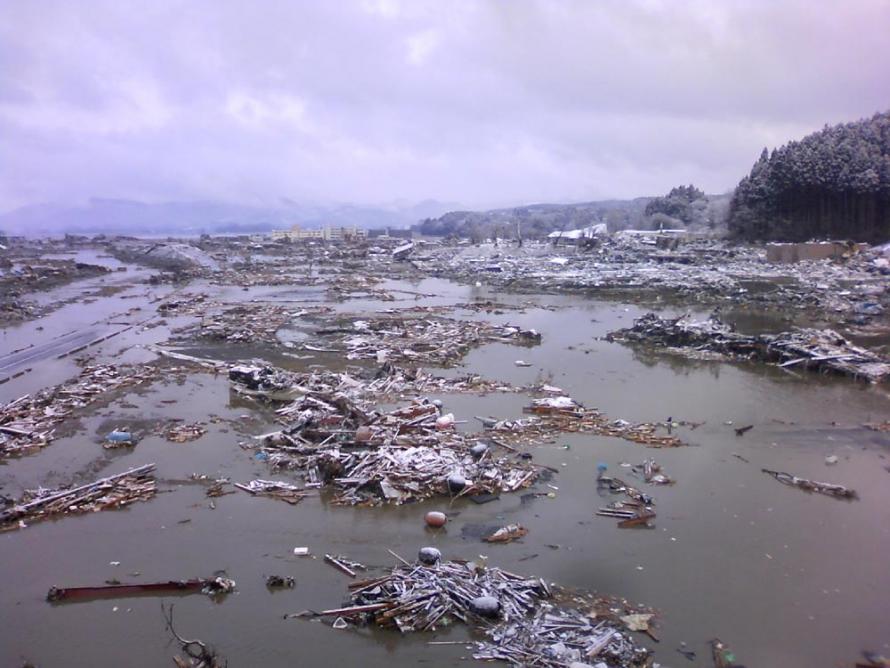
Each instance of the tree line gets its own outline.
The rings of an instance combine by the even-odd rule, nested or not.
[[[872,242],[883,241],[890,237],[890,111],[863,120],[829,127],[769,152],[765,148],[749,174],[741,180],[731,200],[728,224],[730,233],[738,238],[795,241],[814,239],[838,238]]]

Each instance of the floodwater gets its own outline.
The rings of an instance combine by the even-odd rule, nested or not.
[[[850,666],[863,649],[890,651],[890,470],[890,437],[861,425],[890,418],[888,389],[754,365],[688,361],[645,353],[601,340],[608,331],[628,325],[643,311],[634,306],[567,296],[501,295],[440,280],[392,282],[388,287],[438,296],[421,298],[402,293],[399,301],[351,300],[335,305],[344,314],[410,306],[466,302],[478,297],[533,304],[523,312],[463,315],[533,327],[543,334],[543,344],[532,348],[493,344],[473,351],[450,374],[473,373],[518,384],[546,380],[618,420],[705,422],[700,428],[676,430],[690,447],[656,450],[614,438],[568,434],[532,450],[535,460],[561,471],[532,491],[554,492],[555,498],[508,495],[485,505],[441,500],[398,507],[356,508],[331,506],[322,495],[295,506],[238,492],[215,499],[213,510],[202,486],[187,479],[192,472],[241,481],[274,477],[238,443],[276,427],[271,412],[232,393],[223,374],[182,373],[114,395],[40,453],[0,463],[0,494],[16,495],[25,487],[82,482],[155,461],[161,494],[125,510],[65,518],[0,535],[0,664],[52,666],[166,666],[179,647],[165,629],[159,602],[173,602],[178,633],[210,643],[234,666],[400,665],[461,666],[473,661],[465,645],[426,645],[472,637],[461,627],[411,636],[370,629],[333,630],[324,622],[282,618],[287,613],[336,607],[346,600],[348,577],[321,561],[323,553],[340,553],[380,570],[395,563],[387,549],[411,559],[423,545],[436,545],[448,559],[488,556],[490,564],[574,587],[616,595],[661,610],[658,645],[646,639],[662,666],[710,666],[706,643],[715,636],[730,644],[739,662],[750,667]],[[636,464],[653,456],[677,482],[671,487],[644,487],[657,501],[653,530],[619,530],[614,520],[593,515],[608,500],[597,495],[596,464],[606,463],[613,474],[630,479],[622,463]],[[238,591],[217,603],[203,596],[132,598],[52,605],[43,600],[49,587],[209,577],[220,569],[238,582]],[[111,425],[141,425],[172,419],[208,421],[206,436],[180,445],[149,434],[132,450],[104,451],[100,441]],[[478,427],[473,415],[518,417],[528,398],[520,394],[440,396],[468,431]],[[168,327],[136,328],[95,348],[102,360],[151,359],[142,346],[165,338]],[[861,500],[845,502],[780,485],[762,467],[857,488]],[[137,304],[139,322],[150,316],[154,293],[124,300],[120,294],[98,298],[88,324],[108,321]],[[47,360],[44,367],[0,387],[0,402],[18,396],[42,379],[74,373],[69,362]],[[471,537],[473,528],[519,522],[530,530],[522,541],[491,546]],[[227,293],[234,299],[292,299],[294,288],[261,288]],[[264,354],[262,347],[222,350],[204,346],[201,353],[227,359]],[[425,529],[423,516],[429,509],[446,509],[451,519],[444,531]],[[296,589],[270,592],[263,583],[269,573],[296,577]],[[692,663],[675,651],[682,641],[699,655]],[[66,313],[57,310],[44,324],[60,326]],[[293,557],[296,546],[309,546],[312,557]],[[751,424],[753,429],[738,437],[733,428]],[[293,364],[327,364],[327,356]],[[827,454],[840,457],[836,466],[825,465]],[[4,341],[22,338],[11,329]]]

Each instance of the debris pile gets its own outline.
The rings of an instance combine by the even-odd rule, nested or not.
[[[460,561],[434,561],[429,565],[403,563],[386,576],[350,584],[350,603],[345,607],[319,612],[318,616],[335,617],[334,628],[344,628],[350,623],[372,623],[378,626],[396,628],[403,633],[429,631],[459,622],[483,631],[487,637],[475,643],[474,659],[505,661],[516,666],[536,665],[551,668],[564,668],[575,662],[588,662],[613,668],[635,668],[648,665],[650,652],[633,641],[620,618],[613,613],[601,617],[596,608],[603,602],[589,597],[577,597],[558,606],[548,601],[557,597],[543,580],[521,576],[496,568]],[[650,619],[651,615],[630,616]]]
[[[539,666],[549,668],[563,668],[575,666],[605,666],[609,668],[645,667],[650,665],[650,651],[637,645],[625,630],[611,621],[598,621],[580,610],[542,604],[533,617],[514,620],[485,630],[489,640],[476,643],[475,659],[487,661],[497,660],[507,662],[514,666]]]
[[[714,239],[686,240],[679,250],[659,250],[654,239],[619,233],[602,239],[593,252],[574,252],[567,257],[555,257],[551,246],[530,241],[519,248],[498,248],[488,244],[456,253],[453,247],[435,248],[429,257],[412,261],[415,266],[426,273],[473,283],[484,272],[486,285],[535,292],[596,292],[597,296],[650,301],[666,294],[688,303],[755,304],[768,308],[814,310],[859,323],[885,311],[890,297],[883,274],[887,269],[886,259],[877,257],[877,249],[855,255],[842,261],[821,260],[779,265],[768,263],[763,248],[735,245]]]
[[[238,391],[282,401],[297,396],[291,403],[276,410],[286,428],[256,437],[259,458],[266,461],[275,469],[304,471],[310,486],[332,485],[335,490],[334,502],[342,504],[374,504],[388,501],[402,503],[443,495],[495,494],[515,491],[533,484],[538,476],[538,470],[527,463],[506,458],[495,459],[488,448],[454,430],[454,415],[443,414],[438,403],[422,399],[385,413],[373,409],[370,403],[357,398],[366,391],[362,383],[345,374],[292,374],[269,367],[240,365],[231,368],[230,377]],[[386,381],[384,387],[390,387],[391,379]]]
[[[8,403],[0,409],[0,458],[44,447],[54,439],[54,427],[71,415],[73,411],[105,397],[108,392],[118,388],[143,382],[154,377],[157,370],[149,364],[138,367],[118,367],[114,365],[97,365],[85,367],[77,378],[56,387],[42,390],[32,395],[25,395]]]
[[[295,314],[280,305],[248,303],[228,307],[219,313],[203,315],[198,322],[175,331],[175,340],[198,340],[237,343],[274,343],[278,341],[276,334],[281,327],[292,320]]]
[[[736,358],[753,359],[778,364],[781,368],[802,367],[825,373],[830,372],[878,383],[890,376],[890,361],[864,349],[851,344],[833,330],[801,329],[781,333],[751,336],[739,334],[714,316],[706,321],[696,321],[686,317],[665,320],[652,312],[634,321],[633,327],[609,333],[610,341],[653,344],[693,357],[706,353],[715,353]]]
[[[424,445],[411,447],[395,446],[381,446],[371,449],[348,452],[337,447],[324,448],[306,458],[304,468],[318,470],[316,476],[330,482],[336,490],[334,501],[339,504],[366,505],[384,502],[402,503],[430,498],[439,495],[469,496],[479,494],[498,494],[502,492],[513,492],[531,485],[537,480],[540,471],[524,463],[488,457],[476,458],[468,447],[454,446]],[[283,460],[273,461],[271,454],[269,460],[280,466]]]
[[[380,363],[391,361],[432,364],[439,366],[453,365],[472,348],[487,343],[497,342],[524,345],[538,345],[542,337],[536,330],[507,325],[495,325],[481,321],[461,320],[427,316],[423,317],[390,316],[352,322],[350,327],[325,328],[318,331],[319,335],[333,336],[336,343],[349,360],[373,359]]]
[[[524,408],[525,412],[534,413],[533,417],[511,420],[500,420],[478,417],[488,433],[497,433],[498,439],[494,443],[531,444],[560,433],[588,433],[619,438],[651,447],[675,447],[685,445],[680,438],[670,434],[664,435],[656,433],[660,425],[649,423],[634,424],[621,419],[613,420],[592,408],[586,408],[572,398],[565,396],[559,388],[544,386],[543,391],[559,395],[533,400],[532,404]]]
[[[156,492],[156,483],[154,477],[155,464],[147,464],[116,475],[107,477],[91,483],[68,489],[57,490],[45,489],[29,490],[11,507],[0,512],[0,531],[4,531],[27,527],[28,523],[42,520],[56,515],[89,513],[108,509],[124,507],[137,501],[143,501],[152,498]]]
[[[475,564],[458,561],[437,562],[432,568],[418,563],[396,566],[388,576],[350,584],[350,603],[353,611],[346,607],[335,612],[337,616],[357,621],[371,621],[380,626],[393,626],[403,632],[426,631],[445,626],[459,620],[467,624],[492,619],[511,620],[524,617],[536,608],[539,600],[551,597],[550,588],[540,579],[522,577],[494,567],[480,567]],[[332,616],[331,611],[324,611],[321,615]]]

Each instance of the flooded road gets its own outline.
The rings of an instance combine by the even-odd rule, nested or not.
[[[224,374],[183,373],[110,396],[42,452],[0,463],[0,494],[15,496],[24,488],[85,481],[156,461],[160,495],[126,510],[63,518],[0,535],[3,601],[0,608],[0,665],[16,666],[28,661],[40,666],[168,665],[178,646],[165,629],[159,600],[174,601],[179,634],[211,643],[232,666],[399,665],[454,666],[473,664],[465,644],[428,645],[427,641],[458,641],[472,637],[463,627],[410,636],[369,629],[333,630],[328,623],[282,617],[288,613],[337,607],[346,600],[349,578],[321,560],[323,553],[344,554],[377,570],[394,564],[389,549],[411,560],[421,546],[434,545],[449,559],[487,557],[492,565],[572,587],[615,595],[660,609],[659,644],[645,639],[662,666],[711,666],[706,642],[717,636],[731,645],[741,665],[769,667],[849,666],[862,649],[890,652],[890,580],[885,557],[890,551],[890,435],[862,427],[890,417],[888,389],[758,365],[692,361],[644,353],[602,340],[609,331],[628,326],[642,311],[634,306],[568,296],[510,296],[430,278],[419,282],[391,281],[385,288],[437,296],[398,294],[396,302],[370,298],[333,304],[338,313],[362,316],[381,309],[457,304],[480,298],[527,306],[523,311],[454,315],[536,328],[544,338],[535,348],[490,344],[471,351],[448,375],[474,374],[520,385],[547,380],[583,404],[629,421],[686,421],[703,425],[675,430],[690,446],[656,450],[614,438],[564,433],[549,444],[530,448],[535,461],[560,471],[532,489],[553,495],[506,494],[487,505],[441,499],[396,507],[357,508],[333,506],[322,492],[295,506],[238,492],[211,500],[191,473],[242,481],[280,478],[238,444],[277,427],[272,410],[232,393]],[[656,498],[658,516],[651,530],[619,530],[614,520],[593,514],[610,500],[596,489],[597,464],[631,482],[628,467],[652,456],[677,483],[669,487],[638,486]],[[48,587],[209,577],[219,570],[238,582],[238,591],[217,603],[204,596],[133,598],[53,605],[44,600]],[[114,427],[177,420],[206,422],[207,434],[191,443],[172,443],[150,432],[131,450],[102,450],[103,436]],[[525,394],[438,395],[468,432],[480,428],[473,415],[519,418],[529,399]],[[168,325],[136,328],[94,347],[101,360],[152,358],[144,346],[166,339]],[[82,323],[110,322],[131,307],[140,306],[127,323],[149,319],[154,292],[123,300],[127,293],[96,298]],[[856,488],[861,499],[846,502],[781,485],[760,468],[775,469]],[[309,360],[286,358],[276,347],[220,344],[192,350],[220,360],[264,356],[281,365],[329,364],[323,353]],[[270,301],[324,299],[323,292],[288,287],[239,289],[201,285],[231,299]],[[496,527],[518,522],[530,530],[523,540],[492,546],[473,537],[478,527]],[[0,402],[14,398],[51,374],[70,373],[65,361],[0,387]],[[447,511],[451,520],[443,531],[427,530],[422,516],[432,509]],[[269,574],[294,576],[296,588],[270,593],[263,580]],[[30,323],[4,333],[6,342],[26,340]],[[675,650],[683,643],[699,655],[692,663]],[[309,546],[312,557],[293,557],[297,546]],[[735,427],[754,425],[739,437]]]

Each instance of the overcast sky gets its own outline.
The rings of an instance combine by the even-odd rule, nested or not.
[[[4,0],[0,4],[0,211],[40,201],[81,201],[91,196],[136,198],[147,201],[209,199],[270,204],[283,197],[300,201],[374,203],[431,198],[478,206],[661,194],[675,184],[692,182],[710,192],[728,191],[748,171],[763,145],[773,147],[834,122],[853,120],[890,107],[890,0],[717,1],[476,1],[364,0],[135,2]]]

